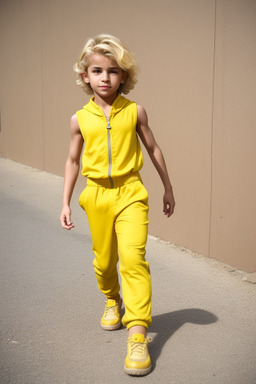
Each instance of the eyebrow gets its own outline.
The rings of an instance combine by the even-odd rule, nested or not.
[[[92,66],[92,68],[97,69],[103,69],[103,68],[96,65],[94,66]],[[121,68],[119,67],[111,67],[108,69],[114,70],[112,69],[118,70]]]

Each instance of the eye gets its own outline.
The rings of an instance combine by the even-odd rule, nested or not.
[[[112,74],[117,74],[117,76],[120,72],[120,69],[116,67],[111,67],[113,68],[109,68],[109,73]]]
[[[96,74],[98,74],[102,71],[99,69],[94,69],[92,72]]]

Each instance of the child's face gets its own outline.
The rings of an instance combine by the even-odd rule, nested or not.
[[[84,81],[90,85],[95,95],[99,96],[104,99],[108,98],[112,96],[115,97],[120,86],[121,83],[122,85],[125,81],[125,74],[115,61],[101,54],[92,54],[89,59],[89,65],[87,71],[83,76]]]

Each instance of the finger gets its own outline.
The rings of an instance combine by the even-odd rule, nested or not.
[[[65,225],[65,229],[72,229],[74,226],[70,219],[66,219]]]
[[[168,217],[172,216],[171,215],[169,208],[167,211],[166,209],[165,215]]]
[[[164,204],[163,210],[164,214],[168,216],[170,213],[170,209],[168,204]]]
[[[73,226],[75,225],[71,224],[70,225],[64,224],[62,227],[67,230],[71,230],[71,229],[75,227]]]
[[[64,228],[65,224],[66,226],[65,218],[62,216],[60,216],[60,222],[62,227]]]
[[[62,227],[63,228],[67,230],[69,230],[73,228],[74,226],[71,221],[70,218],[69,216],[69,218],[65,216],[61,216],[60,219],[60,220]]]
[[[166,216],[169,217],[174,213],[174,206],[168,203],[167,202],[164,206],[164,207],[163,211]]]
[[[169,216],[171,216],[174,212],[174,206],[170,206],[169,214],[170,212]]]
[[[71,220],[70,216],[66,216],[66,225],[69,226],[72,224],[71,221]]]

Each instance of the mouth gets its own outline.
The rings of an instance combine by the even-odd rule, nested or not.
[[[109,86],[105,85],[101,86],[100,85],[100,89],[106,90],[110,88]]]

